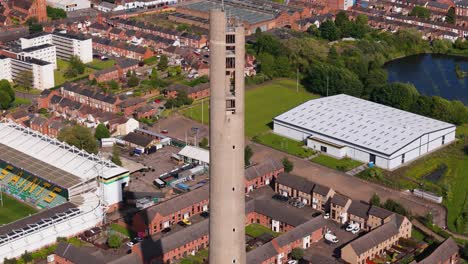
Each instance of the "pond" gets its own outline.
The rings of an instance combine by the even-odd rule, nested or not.
[[[468,106],[468,77],[458,78],[455,71],[455,65],[459,64],[462,71],[468,71],[468,58],[444,55],[428,54],[410,56],[392,61],[386,64],[384,68],[388,71],[389,81],[396,82],[413,83],[421,94],[431,96],[436,95],[451,100],[459,100]]]

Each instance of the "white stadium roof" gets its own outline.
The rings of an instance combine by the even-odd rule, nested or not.
[[[209,164],[209,151],[201,148],[188,145],[187,144],[178,154],[178,155],[187,157],[193,159],[201,161],[205,163]]]
[[[40,133],[11,122],[0,122],[0,160],[10,163],[14,166],[19,167],[37,176],[55,183],[63,187],[68,188],[72,187],[82,182],[96,177],[100,174],[102,178],[108,179],[128,172],[128,170],[118,166],[109,161],[67,144],[41,134]]]
[[[392,154],[426,133],[434,132],[440,130],[455,127],[454,125],[394,108],[344,94],[311,100],[300,105],[274,118],[274,121],[297,127],[297,128],[307,130],[316,135],[320,135],[368,149],[388,155]]]

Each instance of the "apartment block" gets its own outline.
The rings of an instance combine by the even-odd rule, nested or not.
[[[20,38],[20,41],[21,49],[25,49],[30,48],[35,46],[39,46],[47,44],[52,44],[52,36],[50,33],[42,32],[38,32],[40,33],[31,34],[31,35]]]
[[[0,56],[0,80],[5,79],[9,81],[12,81],[11,66],[11,59],[5,56],[1,55]]]
[[[29,78],[31,82],[33,88],[41,90],[47,89],[51,88],[55,86],[54,75],[54,64],[41,60],[33,58],[23,58],[23,60],[11,59],[11,71],[12,79],[16,82],[22,84],[25,80],[25,78]]]
[[[56,46],[57,53],[57,57],[67,60],[71,58],[72,56],[76,56],[80,58],[83,63],[88,63],[93,60],[92,43],[92,39],[80,36],[63,33],[56,32],[52,34],[52,44]]]
[[[54,69],[57,69],[56,56],[56,46],[49,44],[41,44],[43,45],[34,46],[22,49],[22,50],[17,53],[18,59],[22,60],[24,58],[33,58],[45,61],[50,63],[54,65]]]

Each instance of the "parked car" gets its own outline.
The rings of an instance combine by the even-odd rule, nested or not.
[[[208,218],[209,216],[209,212],[207,211],[205,211],[201,213],[200,216],[202,216],[204,218]]]
[[[164,228],[161,232],[161,233],[165,234],[171,231],[171,228],[169,227]]]
[[[290,260],[286,263],[289,264],[298,264],[298,261],[296,260]]]
[[[353,233],[351,234],[357,234],[361,231],[360,230],[359,226],[355,226],[357,227],[353,228],[351,232]]]
[[[330,218],[330,214],[329,213],[325,213],[324,218],[325,219],[329,219]]]
[[[301,202],[298,202],[296,206],[297,208],[301,208],[305,207],[305,203]]]
[[[165,129],[160,131],[162,132],[160,133],[164,134],[168,134],[168,130]]]
[[[126,245],[131,248],[132,247],[134,246],[134,243],[130,241],[131,242],[127,242]]]
[[[325,240],[331,243],[334,243],[335,244],[339,242],[339,241],[336,236],[329,231],[329,233],[328,231],[325,235]]]
[[[136,237],[133,239],[133,243],[135,244],[142,241],[144,239],[140,237]]]
[[[288,201],[288,197],[282,195],[276,194],[272,197],[272,198],[276,200],[284,202]]]
[[[321,215],[323,213],[319,212],[316,212],[312,214],[312,217],[317,217]]]
[[[348,225],[345,230],[349,232],[351,232],[354,228],[355,230],[356,225],[353,223],[352,223]]]
[[[186,225],[188,226],[192,224],[188,219],[183,219],[182,222]]]

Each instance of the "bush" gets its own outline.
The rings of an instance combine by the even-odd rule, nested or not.
[[[122,245],[122,241],[120,237],[116,235],[110,235],[107,241],[107,245],[111,248],[118,248]]]
[[[284,167],[285,172],[289,172],[288,173],[292,171],[294,167],[293,161],[292,163],[286,156],[284,159],[283,157],[282,163]]]
[[[296,260],[298,260],[302,259],[304,254],[304,250],[301,248],[294,248],[293,250],[292,248],[291,254],[292,258]]]
[[[26,263],[32,262],[33,260],[32,254],[30,252],[26,251],[21,255],[21,259]]]
[[[14,264],[18,263],[18,260],[14,258],[10,259],[6,258],[4,258],[3,263],[6,264]]]

